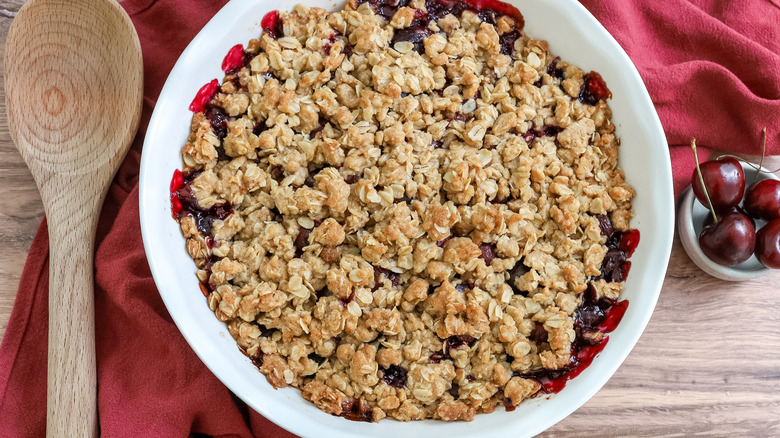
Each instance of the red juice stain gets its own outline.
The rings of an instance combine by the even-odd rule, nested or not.
[[[224,58],[221,67],[223,71],[227,74],[233,74],[239,69],[243,66],[244,60],[244,49],[242,44],[237,44],[230,49]]]
[[[640,239],[640,231],[636,229],[632,229],[625,232],[621,235],[620,246],[620,250],[626,252],[627,257],[631,257],[636,249],[639,243]]]
[[[189,110],[196,113],[204,111],[206,103],[210,100],[217,91],[219,87],[219,82],[216,78],[199,89],[195,97],[189,106]]]

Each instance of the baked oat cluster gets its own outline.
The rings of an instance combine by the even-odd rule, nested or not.
[[[274,387],[295,386],[322,411],[356,420],[377,421],[387,416],[403,421],[424,419],[469,420],[500,405],[511,409],[525,399],[546,391],[544,383],[563,378],[579,364],[579,352],[603,341],[604,331],[598,328],[620,293],[628,268],[632,189],[617,166],[619,144],[605,98],[610,94],[600,77],[552,56],[546,42],[524,36],[522,17],[513,7],[496,2],[489,7],[416,0],[397,3],[350,1],[337,13],[299,5],[288,13],[271,13],[263,19],[264,34],[225,59],[227,75],[218,89],[202,92],[183,153],[184,169],[172,182],[172,202],[210,308]]]

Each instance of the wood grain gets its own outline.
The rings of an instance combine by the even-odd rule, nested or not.
[[[20,9],[8,32],[4,54],[4,75],[7,115],[11,137],[31,171],[42,198],[47,218],[50,250],[46,437],[90,437],[98,435],[94,311],[94,241],[98,217],[106,191],[136,132],[140,117],[143,88],[143,75],[140,43],[130,19],[114,0],[31,0]]]
[[[758,279],[740,283],[729,283],[710,277],[694,266],[676,239],[671,260],[657,308],[645,332],[629,357],[603,389],[581,408],[545,433],[544,437],[594,437],[656,436],[667,437],[712,436],[765,437],[780,436],[780,291],[780,272]],[[33,236],[43,215],[43,208],[32,178],[9,137],[4,105],[0,98],[0,186],[5,194],[0,199],[0,290],[0,336],[5,331],[23,264]],[[0,37],[4,43],[11,19],[2,11],[16,11],[23,1],[0,1]]]

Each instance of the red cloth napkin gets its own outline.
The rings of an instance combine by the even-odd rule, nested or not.
[[[283,437],[288,434],[238,401],[197,358],[172,322],[158,294],[145,259],[138,217],[138,168],[145,129],[161,87],[180,52],[225,1],[195,0],[125,0],[122,4],[134,21],[143,49],[145,79],[144,108],[140,131],[106,198],[97,233],[95,302],[99,416],[102,433],[107,437],[161,436]],[[769,154],[780,154],[780,75],[780,7],[776,0],[731,1],[705,0],[636,0],[629,2],[606,0],[580,0],[620,42],[639,69],[658,110],[671,146],[677,193],[687,183],[693,162],[687,149],[690,136],[696,136],[701,146],[760,155],[760,129],[767,125]],[[45,219],[34,238],[20,284],[16,302],[0,350],[0,437],[44,436],[45,424],[48,263],[48,239]]]
[[[712,149],[761,156],[761,128],[767,127],[767,155],[780,155],[780,24],[780,0],[636,0],[626,1],[604,0],[579,0],[583,5],[604,25],[621,45],[637,67],[646,85],[663,125],[670,148],[673,168],[675,195],[679,194],[689,183],[695,165],[690,146],[691,136],[697,139],[700,161],[707,160]]]

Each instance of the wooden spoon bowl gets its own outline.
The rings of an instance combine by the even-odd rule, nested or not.
[[[10,27],[5,47],[5,85],[11,136],[31,171],[41,194],[47,218],[50,243],[47,427],[47,436],[70,437],[95,436],[97,429],[96,376],[94,335],[93,258],[95,228],[105,193],[137,130],[142,105],[143,67],[139,40],[129,18],[114,0],[30,0],[22,8]]]

